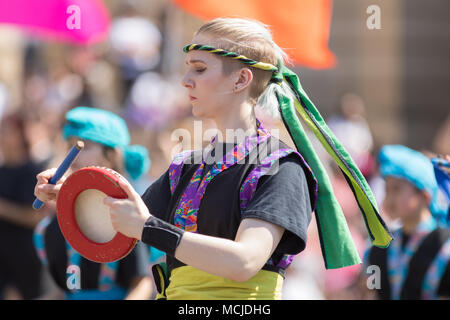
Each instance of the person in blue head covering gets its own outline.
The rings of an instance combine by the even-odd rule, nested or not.
[[[70,142],[69,145],[73,145],[74,141],[81,139],[87,144],[79,157],[83,157],[95,159],[97,164],[114,169],[114,170],[126,173],[131,179],[136,180],[149,170],[150,164],[150,160],[147,149],[143,146],[137,145],[130,146],[130,137],[126,123],[123,119],[111,112],[104,110],[86,107],[78,107],[69,111],[66,115],[66,123],[63,129],[63,137]],[[78,169],[80,165],[76,165],[71,168]]]
[[[48,298],[62,297],[72,300],[118,300],[127,298],[138,299],[147,299],[151,297],[152,280],[148,276],[148,249],[139,243],[132,252],[120,261],[101,264],[90,261],[80,256],[65,240],[59,228],[56,215],[43,220],[35,230],[34,239],[35,245],[42,262],[48,269],[59,290],[46,296]],[[82,140],[85,146],[71,167],[72,171],[89,166],[98,166],[107,167],[127,176],[134,180],[138,179],[148,171],[150,165],[150,161],[147,150],[142,146],[138,145],[130,146],[130,136],[125,121],[114,113],[104,110],[86,107],[77,107],[66,113],[66,122],[62,131],[63,137],[68,143],[69,148],[78,140]],[[38,195],[47,202],[55,200],[61,184],[55,186],[47,184],[47,180],[54,174],[55,169],[50,169],[39,174],[37,188],[44,185],[49,189]]]
[[[421,153],[401,145],[391,145],[383,147],[379,154],[380,170],[383,177],[385,178],[387,186],[387,191],[392,184],[395,187],[397,183],[405,183],[405,181],[417,189],[425,198],[429,211],[434,219],[440,224],[445,223],[446,215],[446,204],[443,200],[439,190],[431,161]],[[387,205],[391,205],[389,194],[385,202]],[[401,214],[401,207],[390,211],[397,211]],[[403,180],[399,182],[397,180]]]
[[[444,297],[450,297],[450,231],[446,226],[447,205],[440,196],[438,186],[431,161],[421,153],[401,145],[387,145],[381,149],[378,157],[381,174],[385,181],[386,194],[383,205],[384,210],[393,218],[398,219],[401,225],[394,233],[394,239],[391,245],[386,249],[372,247],[365,253],[365,260],[366,266],[375,265],[379,267],[381,279],[376,291],[380,299],[436,299]]]

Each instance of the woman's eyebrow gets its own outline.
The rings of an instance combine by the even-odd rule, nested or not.
[[[197,63],[198,62],[206,64],[203,60],[189,60],[191,61],[186,61],[186,64],[193,63]]]

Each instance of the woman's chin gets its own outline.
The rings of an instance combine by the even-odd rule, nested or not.
[[[198,105],[195,102],[191,104],[192,106],[192,115],[197,118],[208,119],[212,119],[216,117],[217,115],[217,109],[213,108],[212,108],[209,106],[206,107]]]
[[[204,110],[200,107],[195,105],[196,104],[192,104],[192,115],[195,117],[200,118],[205,116]]]

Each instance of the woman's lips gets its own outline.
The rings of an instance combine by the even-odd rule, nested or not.
[[[192,97],[194,96],[189,96],[191,102],[192,101],[198,99],[194,97]]]

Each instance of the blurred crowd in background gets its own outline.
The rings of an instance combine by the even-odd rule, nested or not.
[[[191,18],[181,17],[184,27],[166,28],[177,14],[168,15],[165,2],[153,8],[152,14],[142,13],[139,1],[124,1],[120,4],[111,5],[112,22],[107,42],[88,46],[48,43],[33,38],[10,27],[0,28],[0,58],[2,66],[9,65],[9,71],[3,70],[0,84],[0,165],[22,172],[20,188],[14,191],[15,198],[0,199],[0,222],[15,225],[27,241],[31,241],[30,233],[46,212],[36,213],[31,210],[36,174],[44,169],[57,166],[67,151],[67,146],[61,135],[65,112],[77,106],[86,106],[109,110],[123,117],[128,123],[132,143],[147,146],[151,160],[151,169],[145,177],[135,182],[135,188],[141,193],[168,168],[175,151],[202,146],[188,145],[173,133],[178,127],[193,131],[194,118],[191,114],[191,107],[181,83],[184,60],[182,45],[187,42],[201,22]],[[318,235],[313,219],[309,228],[307,249],[296,257],[288,271],[284,287],[284,299],[374,299],[373,293],[367,289],[363,266],[359,265],[336,270],[325,270],[322,260]],[[366,116],[367,109],[375,106],[356,93],[348,92],[325,108],[324,117],[331,128],[353,157],[371,186],[381,208],[384,195],[384,184],[377,171],[376,155],[381,145],[375,140]],[[361,257],[367,245],[367,232],[358,207],[344,178],[323,152],[322,159],[327,166],[338,199],[343,209],[352,235]],[[436,141],[430,141],[428,150],[421,150],[430,156],[446,151],[432,146],[450,146],[450,120],[443,127],[436,129]],[[23,204],[23,219],[11,219],[1,208],[6,200]],[[0,285],[4,299],[38,298],[23,295],[19,289]],[[282,123],[265,115],[260,116],[266,127],[282,129]],[[42,295],[54,285],[42,268]],[[9,258],[2,254],[4,246],[13,246],[0,231],[0,260]],[[36,252],[21,252],[23,263],[36,260]],[[389,226],[394,226],[395,221],[382,214]],[[289,143],[287,135],[282,133],[282,139]],[[207,129],[210,124],[203,122],[203,129]]]

